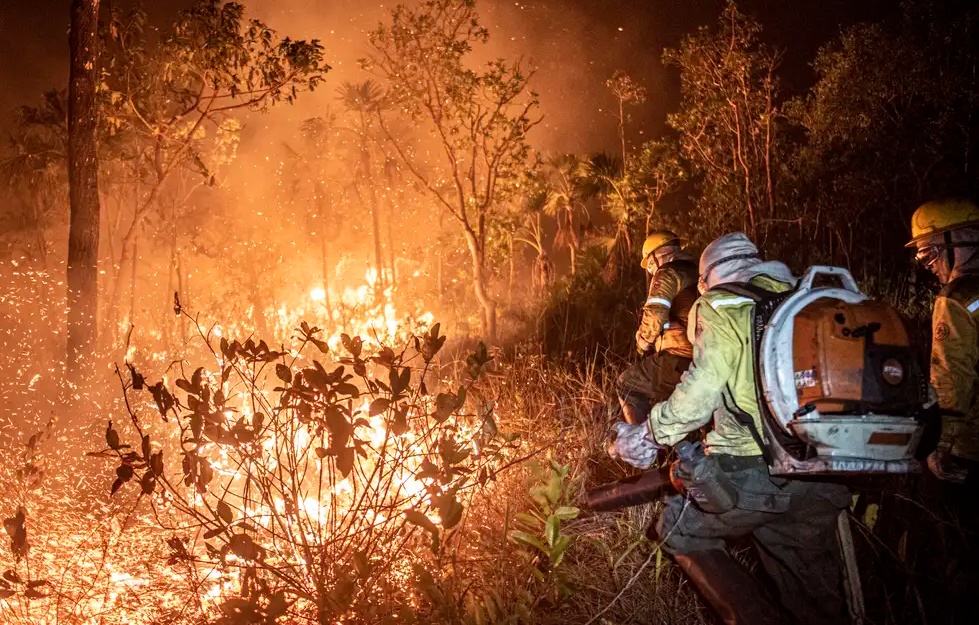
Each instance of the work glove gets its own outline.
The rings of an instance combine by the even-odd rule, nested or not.
[[[964,484],[968,475],[968,466],[951,454],[949,446],[940,444],[938,448],[929,455],[926,460],[926,464],[932,474],[940,480],[956,484]]]
[[[653,346],[653,343],[646,341],[642,334],[641,330],[638,330],[635,336],[638,354],[641,356],[646,354]]]
[[[616,437],[609,450],[609,454],[614,458],[619,458],[631,465],[641,469],[648,469],[653,463],[662,446],[657,443],[645,424],[632,424],[621,422],[616,424]]]

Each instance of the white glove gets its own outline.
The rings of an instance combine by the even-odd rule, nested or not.
[[[646,424],[630,424],[621,422],[616,424],[616,437],[609,451],[610,455],[621,459],[629,464],[641,469],[647,469],[652,465],[661,447],[655,440],[647,428]]]

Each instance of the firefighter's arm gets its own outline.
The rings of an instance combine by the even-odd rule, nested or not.
[[[690,326],[693,330],[693,364],[683,375],[681,381],[667,401],[654,405],[647,423],[657,442],[668,445],[673,445],[679,442],[689,433],[710,422],[715,409],[722,405],[722,393],[734,372],[738,349],[742,347],[729,316],[716,310],[704,299],[699,299],[690,314]]]
[[[637,342],[643,350],[653,345],[668,325],[670,308],[673,300],[679,291],[680,283],[679,278],[671,268],[665,268],[658,271],[653,275],[643,308],[641,325],[637,334]]]
[[[966,306],[954,299],[940,297],[936,300],[932,323],[932,348],[930,374],[932,384],[936,390],[940,407],[946,410],[953,411],[964,415],[969,411],[976,382],[976,366],[979,361],[979,346],[977,342],[976,322]]]

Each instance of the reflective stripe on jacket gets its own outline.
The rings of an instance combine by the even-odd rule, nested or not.
[[[953,455],[972,460],[979,460],[979,274],[967,274],[953,280],[943,288],[936,300],[932,320],[932,348],[930,374],[931,382],[937,393],[940,407],[957,414],[943,417],[941,441],[950,447]]]
[[[692,348],[687,335],[687,319],[692,303],[696,298],[697,278],[697,266],[689,256],[681,252],[676,258],[658,269],[651,278],[646,300],[643,307],[642,319],[638,333],[642,340],[651,345],[658,351],[665,351],[683,357],[691,358]]]
[[[705,437],[710,452],[741,456],[761,455],[761,451],[750,430],[739,422],[736,413],[739,409],[752,417],[759,436],[762,432],[755,385],[753,350],[751,343],[751,325],[754,300],[718,289],[707,292],[696,301],[690,316],[690,339],[693,344],[693,362],[668,400],[653,407],[647,423],[655,439],[662,444],[675,445],[689,433],[713,421],[713,428]],[[751,279],[750,283],[773,292],[781,292],[791,289],[790,285],[775,280],[764,274]]]

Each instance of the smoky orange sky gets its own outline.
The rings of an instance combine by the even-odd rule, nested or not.
[[[615,122],[609,110],[612,100],[603,82],[616,70],[623,69],[648,89],[648,103],[633,114],[632,140],[660,132],[666,113],[676,104],[676,77],[663,69],[659,61],[663,47],[677,45],[683,35],[715,20],[723,0],[479,0],[476,4],[491,35],[489,53],[511,59],[522,58],[528,67],[536,70],[533,86],[540,95],[544,121],[534,138],[538,148],[549,151],[591,152],[616,149]],[[362,80],[355,63],[367,50],[367,32],[386,19],[396,3],[367,0],[243,0],[250,13],[267,21],[275,29],[294,38],[320,38],[333,69],[319,92],[302,98],[295,107],[280,106],[259,122],[261,126],[295,128],[297,121],[317,114],[334,99],[336,87],[345,80]],[[43,90],[66,85],[69,0],[5,0],[0,7],[0,115],[4,121],[17,105],[37,102]],[[892,12],[897,3],[884,0],[845,1],[745,0],[739,4],[763,22],[768,40],[786,49],[787,88],[803,89],[812,77],[807,65],[820,44],[834,37],[841,27]],[[191,0],[146,0],[145,5],[154,23],[163,24]],[[113,2],[102,0],[103,10]],[[116,7],[128,5],[116,0]]]

